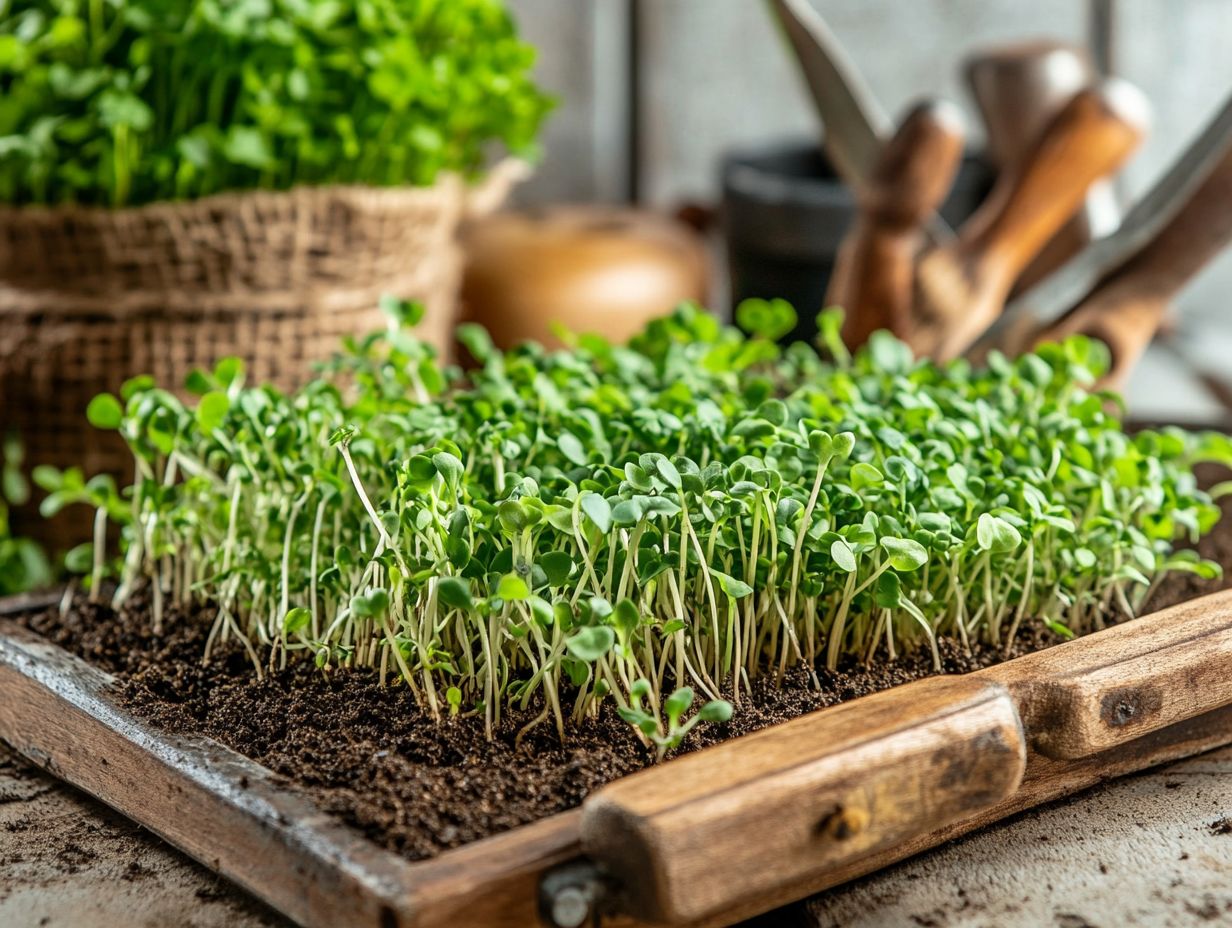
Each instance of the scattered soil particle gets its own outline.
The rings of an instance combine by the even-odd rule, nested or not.
[[[231,891],[228,885],[219,880],[217,880],[210,885],[202,887],[196,890],[195,896],[202,901],[212,901],[225,898],[231,895]]]
[[[1232,817],[1225,816],[1209,824],[1208,829],[1212,835],[1232,835]]]
[[[1222,909],[1211,894],[1205,894],[1200,905],[1186,900],[1184,907],[1187,912],[1199,919],[1206,921],[1214,921],[1220,919],[1224,913]]]
[[[516,744],[519,731],[538,714],[538,707],[506,712],[492,742],[485,739],[481,720],[465,717],[438,723],[416,705],[404,687],[382,687],[372,672],[338,670],[327,677],[305,661],[257,678],[239,645],[217,648],[208,666],[201,659],[214,612],[207,608],[171,616],[156,635],[144,604],[136,600],[119,612],[78,600],[63,617],[57,608],[22,618],[24,624],[119,679],[121,698],[130,709],[171,732],[200,734],[218,740],[300,786],[318,805],[405,858],[417,860],[578,806],[592,790],[653,763],[653,756],[609,705],[597,720],[571,732],[563,745],[549,723],[532,729]],[[701,728],[685,747],[693,750],[822,708],[931,675],[934,671],[929,653],[924,649],[866,667],[851,663],[837,671],[817,670],[817,685],[806,668],[790,670],[779,685],[763,676],[741,702],[731,723]],[[1004,660],[1000,650],[978,645],[970,655],[948,638],[939,643],[944,673],[966,673]],[[1146,608],[1153,611],[1226,585],[1181,574],[1161,584]],[[1224,518],[1221,529],[1198,545],[1201,553],[1232,567],[1232,519]],[[1050,632],[1024,626],[1009,656],[1017,656],[1056,643]],[[1210,483],[1227,475],[1223,470],[1204,475]]]
[[[92,850],[87,849],[74,842],[68,842],[57,852],[56,857],[64,872],[71,874],[78,872],[80,868],[97,858],[97,854]]]
[[[1097,926],[1090,922],[1084,917],[1080,915],[1072,913],[1058,913],[1055,917],[1055,922],[1058,928],[1097,928]]]
[[[740,923],[740,928],[817,928],[817,923],[810,917],[806,904],[796,903],[752,918]]]
[[[208,907],[192,897],[199,885],[219,885],[217,876],[188,863],[171,849],[151,840],[146,830],[65,785],[53,782],[47,775],[0,744],[0,788],[24,782],[28,786],[51,784],[51,790],[33,797],[23,805],[0,807],[0,926],[34,928],[44,910],[56,925],[130,924],[134,926],[250,924],[285,927],[285,921],[253,899],[230,889]],[[182,909],[183,917],[167,919],[186,900],[194,904]],[[14,910],[11,896],[18,896]]]
[[[23,789],[16,791],[0,791],[0,805],[23,802],[33,799],[50,791],[52,787],[48,785],[29,790],[30,789]]]

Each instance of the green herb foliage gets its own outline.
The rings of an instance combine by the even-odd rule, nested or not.
[[[9,520],[9,507],[24,505],[30,497],[30,489],[22,467],[24,455],[22,446],[15,435],[8,435],[0,446],[0,596],[12,595],[50,584],[53,578],[52,568],[42,548],[32,539],[12,536]]]
[[[238,0],[13,0],[0,5],[0,200],[13,203],[131,204],[197,197],[223,190],[290,187],[295,184],[352,183],[376,185],[429,184],[443,168],[468,173],[480,168],[486,144],[497,140],[516,152],[528,153],[550,102],[529,80],[535,52],[519,40],[501,0]]]
[[[1173,542],[1209,531],[1219,511],[1196,485],[1190,466],[1200,458],[1232,460],[1228,439],[1169,430],[1126,435],[1103,396],[1086,392],[1105,360],[1097,344],[1078,338],[1011,362],[994,354],[986,371],[919,361],[884,332],[854,357],[825,363],[810,346],[777,347],[783,307],[745,308],[743,321],[765,319],[766,331],[750,339],[686,304],[623,347],[586,335],[560,353],[529,345],[501,354],[477,327],[461,333],[479,368],[468,374],[438,367],[430,350],[393,321],[388,332],[353,342],[322,376],[294,395],[244,386],[234,361],[189,379],[200,399],[188,405],[144,379],[91,407],[98,424],[117,425],[133,450],[139,477],[125,498],[104,492],[103,517],[125,524],[118,601],[151,580],[157,617],[173,602],[209,600],[219,606],[214,636],[243,640],[259,669],[303,651],[321,667],[372,666],[386,679],[400,678],[435,716],[479,713],[491,730],[506,706],[538,706],[563,735],[608,699],[663,754],[700,721],[724,721],[760,675],[895,655],[943,637],[1005,645],[1023,623],[1041,621],[1066,634],[1085,632],[1134,611],[1168,571],[1218,572]]]

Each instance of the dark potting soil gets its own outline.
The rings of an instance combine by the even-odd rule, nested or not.
[[[327,677],[304,661],[258,680],[240,646],[218,649],[208,666],[200,662],[213,614],[208,608],[167,620],[163,634],[155,634],[140,603],[118,612],[78,600],[63,617],[57,608],[23,618],[28,626],[120,680],[122,698],[131,710],[172,731],[206,735],[257,761],[306,791],[317,804],[388,848],[414,861],[573,808],[599,786],[653,763],[653,756],[609,705],[598,720],[572,732],[563,745],[550,725],[536,726],[515,749],[515,736],[538,711],[507,712],[493,742],[485,739],[481,719],[457,718],[438,724],[415,705],[405,687],[380,687],[373,672],[336,670]],[[834,672],[819,669],[820,689],[803,668],[789,672],[780,688],[763,678],[729,723],[699,728],[684,747],[693,750],[825,707],[933,674],[931,654],[925,649],[868,667],[853,664]],[[1198,548],[1202,555],[1224,564],[1229,577],[1222,581],[1203,581],[1190,575],[1176,575],[1161,584],[1144,611],[1153,611],[1232,584],[1232,505],[1225,505],[1225,519]],[[940,642],[945,673],[965,673],[1002,661],[1001,650],[980,645],[967,655],[955,641]],[[1026,628],[1015,642],[1010,657],[1052,645],[1057,639],[1041,628]]]

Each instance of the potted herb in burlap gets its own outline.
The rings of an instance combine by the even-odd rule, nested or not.
[[[379,326],[378,299],[386,293],[426,303],[429,340],[441,348],[452,321],[460,259],[454,232],[467,211],[492,207],[512,179],[508,164],[483,175],[493,147],[527,154],[550,103],[527,75],[534,58],[499,0],[183,0],[14,1],[0,9],[0,323],[0,433],[20,431],[33,463],[84,467],[86,473],[118,469],[123,448],[100,444],[84,427],[83,411],[92,396],[140,373],[177,385],[193,369],[228,354],[244,359],[250,380],[292,388],[348,334]]]

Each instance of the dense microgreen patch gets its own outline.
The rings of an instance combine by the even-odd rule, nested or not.
[[[821,319],[834,361],[799,343],[783,351],[773,340],[787,319],[781,303],[745,305],[740,320],[762,333],[748,338],[686,304],[624,346],[583,335],[559,353],[530,344],[503,354],[475,327],[461,334],[480,367],[469,373],[437,366],[430,350],[399,324],[417,318],[412,308],[393,304],[389,331],[354,341],[318,378],[293,395],[245,385],[234,361],[190,377],[191,403],[141,378],[90,407],[96,425],[118,427],[134,453],[138,478],[125,492],[72,474],[44,482],[59,494],[101,503],[98,539],[112,520],[124,526],[117,601],[149,581],[156,620],[164,620],[168,604],[207,600],[219,607],[212,640],[242,640],[258,670],[303,654],[327,673],[340,665],[372,667],[438,717],[475,713],[492,729],[506,706],[534,707],[564,735],[607,700],[663,754],[700,722],[721,720],[748,698],[755,677],[894,655],[945,636],[1006,646],[1023,622],[1045,622],[1062,634],[1081,633],[1133,612],[1168,571],[1218,572],[1173,542],[1209,531],[1219,512],[1191,475],[1196,459],[1232,459],[1228,438],[1169,430],[1126,435],[1104,396],[1086,392],[1105,360],[1097,344],[1079,338],[1013,361],[994,355],[986,369],[921,362],[884,332],[852,358],[837,344],[834,315]]]
[[[498,141],[516,152],[528,153],[551,102],[529,80],[535,52],[519,39],[501,0],[188,0],[13,0],[0,6],[0,201],[15,203],[84,203],[116,206],[201,196],[223,190],[331,183],[430,184],[441,169],[472,172],[482,165],[487,144]]]

